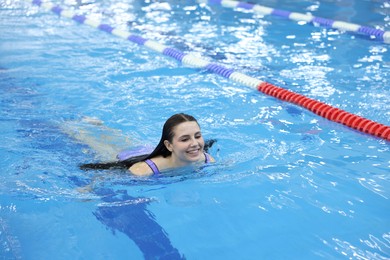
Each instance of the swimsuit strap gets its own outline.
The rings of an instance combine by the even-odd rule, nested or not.
[[[152,160],[148,159],[146,161],[145,159],[145,163],[152,169],[153,173],[153,175],[159,175],[160,173],[160,172],[157,166]],[[205,159],[205,164],[210,163],[211,159],[210,160],[210,155],[205,152],[204,151]]]
[[[159,175],[160,173],[160,172],[157,166],[152,160],[148,159],[144,161],[146,162],[145,163],[152,169],[154,175]]]
[[[211,159],[210,160],[210,155],[205,152],[204,151],[205,159],[205,163],[207,163],[205,164],[210,163]]]

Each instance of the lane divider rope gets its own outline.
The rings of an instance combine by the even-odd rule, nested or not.
[[[304,21],[308,23],[325,27],[358,34],[366,35],[390,45],[390,31],[386,31],[370,27],[341,21],[337,21],[325,18],[312,16],[312,15],[271,8],[265,6],[243,2],[230,0],[198,0],[198,3],[213,4],[221,5],[221,6],[234,9],[240,8],[253,11],[255,13],[263,15],[269,15],[281,17],[296,21]]]
[[[218,64],[193,55],[184,53],[177,49],[166,46],[154,41],[146,39],[140,36],[132,34],[123,30],[115,28],[107,24],[103,24],[98,21],[89,18],[83,15],[79,15],[70,10],[66,10],[61,7],[48,2],[43,2],[40,0],[25,0],[31,3],[53,12],[60,16],[72,19],[77,22],[82,24],[86,24],[105,32],[112,34],[170,57],[175,59],[183,64],[193,68],[205,69],[219,75],[232,80],[246,86],[250,87],[275,98],[292,103],[307,109],[320,116],[332,121],[342,124],[359,131],[365,133],[390,141],[390,127],[331,106],[324,103],[276,86],[270,83],[251,77]]]

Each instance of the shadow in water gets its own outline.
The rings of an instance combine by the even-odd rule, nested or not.
[[[116,231],[124,233],[127,236],[134,241],[141,251],[145,259],[185,259],[171,243],[167,234],[164,230],[155,220],[153,215],[146,207],[150,200],[143,198],[137,198],[129,196],[126,190],[114,191],[110,189],[102,188],[94,191],[97,195],[101,196],[104,203],[101,203],[94,214],[99,221],[105,225],[115,233]]]

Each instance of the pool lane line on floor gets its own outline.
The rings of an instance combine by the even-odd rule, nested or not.
[[[235,9],[241,8],[246,10],[250,10],[258,14],[265,15],[269,15],[281,17],[296,21],[298,22],[303,21],[311,24],[318,25],[324,27],[353,33],[363,35],[365,35],[383,42],[390,45],[390,31],[386,31],[356,24],[342,21],[337,21],[325,18],[313,16],[309,14],[298,13],[285,10],[277,9],[255,4],[238,1],[228,0],[197,0],[198,3],[213,4],[220,5],[224,7]]]
[[[171,57],[192,68],[205,69],[214,73],[222,76],[276,98],[280,100],[289,102],[300,106],[309,110],[318,115],[334,122],[342,124],[359,131],[365,133],[390,141],[390,127],[331,106],[324,103],[276,86],[270,83],[262,81],[225,67],[219,64],[205,60],[199,57],[189,54],[184,53],[179,50],[163,45],[159,43],[111,26],[89,18],[84,15],[77,15],[71,10],[64,9],[57,5],[39,0],[24,0],[54,13],[60,16],[69,18],[82,24],[86,24],[98,29],[117,36],[165,55]]]

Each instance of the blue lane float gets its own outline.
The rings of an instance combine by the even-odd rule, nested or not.
[[[224,77],[278,99],[284,101],[292,103],[307,109],[318,115],[334,122],[339,123],[359,131],[365,133],[390,141],[390,127],[331,106],[319,101],[305,97],[305,96],[246,75],[224,66],[194,55],[190,53],[184,53],[179,50],[172,48],[156,42],[114,27],[110,25],[101,23],[86,16],[77,14],[71,10],[64,9],[49,2],[43,2],[40,0],[25,0],[59,15],[93,27],[100,30],[117,36],[152,50],[173,58],[185,65],[193,68],[204,69]],[[317,17],[284,11],[256,5],[233,1],[223,0],[214,0],[209,2],[222,4],[225,6],[250,8],[257,11],[262,10],[262,14],[275,14],[299,20],[315,21],[334,26],[338,22],[327,20],[324,21]],[[379,33],[385,39],[389,40],[390,32]],[[373,31],[361,26],[355,30],[369,31]]]
[[[264,6],[260,5],[237,1],[227,0],[198,0],[199,3],[221,5],[221,6],[238,10],[240,9],[250,10],[258,14],[263,15],[267,15],[276,16],[288,19],[295,21],[303,21],[307,23],[348,32],[358,34],[362,34],[378,40],[390,45],[390,31],[386,31],[370,27],[342,21],[338,21],[330,19],[320,17],[316,17],[309,14],[298,13],[285,10],[277,9]]]

